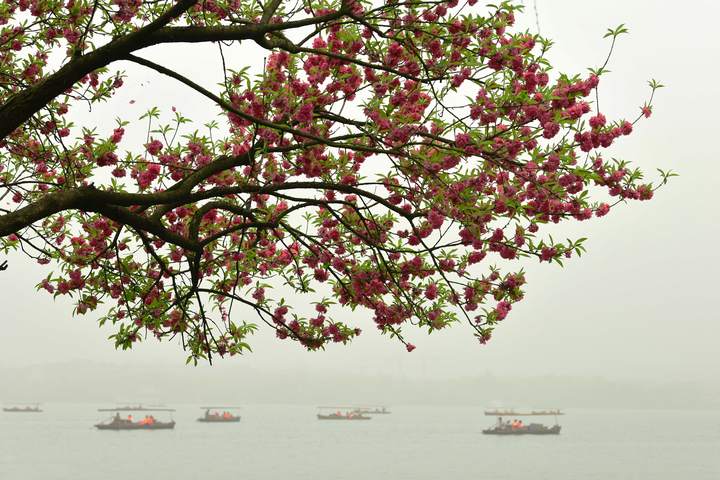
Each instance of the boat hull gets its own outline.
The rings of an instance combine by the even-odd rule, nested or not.
[[[175,411],[175,409],[169,408],[149,408],[138,406],[139,407],[125,406],[127,407],[111,408],[101,408],[96,410],[99,412],[123,412],[127,411],[132,412],[154,411],[173,412]]]
[[[533,427],[533,426],[524,427],[517,429],[504,428],[500,429],[496,428],[482,430],[482,434],[493,435],[559,435],[562,426],[556,425],[552,427],[537,426]]]
[[[371,417],[361,416],[356,416],[348,417],[340,415],[341,416],[335,415],[326,415],[318,414],[317,417],[320,420],[343,420],[347,421],[362,420],[371,420]]]
[[[163,430],[174,429],[175,425],[174,421],[169,422],[156,422],[152,424],[145,424],[143,425],[134,423],[132,424],[120,424],[116,423],[106,424],[96,424],[95,427],[100,430],[117,430],[115,431],[124,430]]]
[[[198,418],[197,420],[198,422],[209,423],[235,423],[240,422],[241,417],[233,417],[228,419],[224,418],[208,418],[204,417],[202,418]]]
[[[490,411],[484,411],[484,415],[489,416],[500,416],[504,417],[521,416],[545,416],[564,415],[564,413],[560,411],[551,410],[541,411],[521,412],[509,411],[511,410],[505,411],[492,410]]]
[[[43,410],[37,409],[31,409],[11,408],[3,408],[4,413],[5,412],[12,413],[41,413],[42,411]]]

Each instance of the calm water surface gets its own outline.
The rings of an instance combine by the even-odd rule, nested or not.
[[[108,415],[95,411],[98,405],[44,405],[44,414],[0,414],[0,480],[108,480],[151,479],[191,480],[221,478],[315,480],[425,479],[560,480],[641,480],[720,480],[720,412],[573,410],[559,419],[564,431],[558,436],[497,437],[481,435],[481,429],[493,423],[495,418],[482,416],[482,408],[392,407],[393,413],[364,422],[335,422],[315,420],[316,409],[305,406],[248,406],[241,409],[242,422],[234,424],[202,424],[194,421],[203,412],[196,406],[179,406],[173,417],[178,423],[173,431],[97,431],[91,426]]]

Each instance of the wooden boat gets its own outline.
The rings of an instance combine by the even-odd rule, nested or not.
[[[375,409],[367,408],[359,408],[357,411],[363,414],[374,415],[386,414],[390,414],[391,412],[384,407],[380,407],[382,408],[373,408]]]
[[[488,410],[484,411],[484,415],[489,416],[538,416],[559,415],[563,415],[565,414],[558,409],[548,410],[533,410],[529,412],[516,412],[512,409],[508,410]]]
[[[152,423],[134,422],[129,419],[121,418],[119,414],[115,415],[109,423],[99,423],[94,426],[100,430],[161,430],[174,429],[175,423],[173,420],[167,422],[153,421]]]
[[[206,410],[205,415],[197,419],[198,422],[213,423],[232,423],[239,422],[241,418],[240,416],[233,415],[226,412],[229,416],[224,415],[217,412],[210,412],[210,410]]]
[[[367,416],[360,412],[349,412],[344,414],[342,413],[317,414],[317,418],[320,420],[371,420],[371,417]]]
[[[171,408],[151,407],[143,407],[144,406],[140,405],[135,406],[127,406],[112,408],[101,408],[96,411],[103,412],[109,412],[132,411],[162,411],[173,412],[176,410]]]
[[[4,413],[5,412],[16,413],[39,413],[43,411],[38,407],[31,407],[27,406],[25,407],[15,407],[3,408]]]
[[[561,427],[560,425],[555,425],[550,427],[540,424],[528,424],[530,425],[515,428],[505,425],[498,425],[492,428],[482,430],[482,434],[497,435],[547,435],[552,434],[556,435],[560,433]]]

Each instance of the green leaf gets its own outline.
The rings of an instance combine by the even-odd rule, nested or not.
[[[616,37],[622,34],[628,33],[630,31],[625,26],[624,24],[620,24],[619,26],[614,29],[608,29],[606,34],[602,37],[604,38],[611,37],[609,36]]]

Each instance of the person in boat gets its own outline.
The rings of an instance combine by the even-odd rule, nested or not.
[[[150,415],[146,415],[139,423],[141,424],[139,425],[152,425],[156,422],[155,421],[154,417]]]

